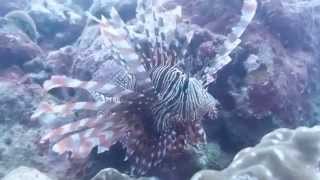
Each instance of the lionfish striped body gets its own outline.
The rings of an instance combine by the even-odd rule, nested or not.
[[[44,114],[53,113],[65,116],[69,116],[76,111],[83,110],[93,110],[97,112],[96,116],[82,119],[53,129],[41,139],[42,143],[49,141],[54,151],[60,154],[71,152],[74,158],[87,156],[94,147],[98,145],[98,152],[107,151],[113,144],[120,142],[126,150],[128,160],[132,163],[132,174],[143,174],[153,167],[158,165],[168,153],[180,152],[190,145],[196,145],[207,142],[201,121],[206,114],[214,114],[216,101],[204,88],[205,84],[210,82],[196,79],[188,72],[188,64],[192,57],[187,51],[191,38],[187,36],[183,42],[176,40],[174,35],[178,21],[181,17],[181,8],[179,7],[173,10],[164,12],[153,6],[151,0],[139,0],[137,10],[137,22],[132,25],[128,25],[122,21],[116,10],[112,8],[109,20],[92,18],[100,24],[101,36],[104,40],[104,46],[111,49],[116,60],[124,69],[115,73],[111,81],[106,82],[88,81],[82,81],[64,76],[54,76],[44,83],[44,89],[48,91],[63,87],[84,89],[90,93],[96,101],[92,102],[76,102],[59,105],[41,104],[31,118],[39,118]],[[232,30],[238,34],[230,39],[229,44],[239,44],[239,38],[244,31]],[[208,67],[209,74],[222,68],[223,64],[218,62],[218,66]],[[219,58],[226,57],[235,46],[228,47]],[[255,0],[244,0],[244,6],[246,10],[249,3],[256,5]],[[251,8],[250,14],[255,13],[255,8]],[[247,25],[239,23],[245,29]],[[178,42],[182,46],[176,46]]]

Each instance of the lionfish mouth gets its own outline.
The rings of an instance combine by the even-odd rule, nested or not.
[[[56,114],[65,117],[78,111],[87,110],[95,111],[97,115],[52,128],[41,140],[41,143],[49,142],[54,152],[60,154],[71,152],[73,158],[85,158],[94,147],[98,147],[98,152],[108,151],[113,144],[120,143],[126,150],[126,158],[131,164],[131,174],[143,175],[150,169],[158,165],[167,155],[185,150],[188,145],[195,146],[207,142],[202,124],[202,120],[206,114],[215,114],[217,101],[207,92],[205,86],[211,83],[217,72],[232,60],[228,55],[239,43],[241,35],[254,16],[257,4],[255,0],[244,0],[241,19],[238,25],[232,31],[223,45],[223,51],[219,52],[209,65],[201,69],[203,76],[199,78],[193,77],[190,71],[190,62],[197,60],[197,55],[193,54],[188,51],[191,45],[193,34],[192,30],[185,34],[184,40],[175,36],[177,28],[181,18],[181,6],[169,11],[160,11],[149,0],[138,0],[137,13],[137,21],[133,24],[128,25],[122,21],[116,10],[112,8],[109,19],[102,17],[101,20],[89,15],[95,21],[100,24],[100,36],[103,40],[103,47],[111,49],[116,62],[121,65],[122,70],[114,69],[114,75],[112,79],[106,82],[88,81],[82,81],[64,76],[53,76],[43,84],[43,88],[47,91],[58,88],[66,88],[82,89],[88,92],[95,101],[89,102],[69,102],[59,105],[52,105],[47,102],[43,102],[31,117],[32,119],[45,118],[44,114]]]

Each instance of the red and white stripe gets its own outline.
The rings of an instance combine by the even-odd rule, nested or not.
[[[131,90],[123,88],[111,83],[101,83],[94,81],[83,81],[76,79],[71,78],[64,76],[52,76],[50,80],[45,81],[43,87],[46,91],[50,91],[52,89],[61,87],[78,88],[84,89],[88,91],[94,91],[99,92],[111,97],[121,97],[119,96],[124,95],[134,92]]]
[[[106,103],[102,102],[76,102],[74,103],[68,103],[60,105],[55,105],[47,103],[42,103],[35,112],[34,114],[33,112],[32,119],[34,119],[40,117],[42,114],[47,113],[53,113],[58,114],[64,116],[70,115],[76,111],[79,110],[97,110],[104,105],[106,105]]]
[[[55,142],[64,136],[73,132],[77,132],[83,130],[96,127],[98,124],[102,122],[101,119],[102,121],[101,117],[94,117],[90,118],[86,118],[79,120],[78,121],[69,123],[57,128],[50,130],[51,131],[41,138],[40,143],[44,143],[49,140],[51,142]]]
[[[126,30],[121,27],[121,26],[118,28],[111,24],[107,19],[102,16],[102,18],[100,22],[101,30],[101,34],[112,44],[116,51],[118,51],[121,58],[125,60],[127,65],[136,77],[138,85],[151,84],[151,80],[143,65],[140,61],[140,57],[137,54],[135,50],[132,46],[130,42],[130,38]],[[115,17],[119,17],[115,15],[116,10],[113,10],[113,16]]]
[[[59,137],[63,137],[53,145],[52,150],[58,154],[62,154],[66,152],[72,152],[72,158],[82,158],[86,157],[95,146],[98,146],[99,151],[102,152],[107,150],[120,139],[121,135],[125,134],[126,128],[117,128],[113,122],[107,121],[102,123],[98,122],[90,122],[90,119],[89,122],[82,122],[86,125],[84,126],[80,124],[75,125],[71,125],[59,128],[46,136],[47,139],[51,139]],[[86,121],[87,119],[83,120]]]

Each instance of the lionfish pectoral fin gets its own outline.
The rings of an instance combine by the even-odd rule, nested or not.
[[[73,158],[82,158],[86,157],[95,146],[98,146],[98,152],[102,152],[108,150],[112,145],[118,141],[120,137],[124,132],[120,132],[119,129],[114,128],[115,122],[109,121],[104,122],[102,115],[101,117],[91,118],[87,118],[80,120],[76,122],[70,123],[55,129],[50,132],[45,136],[41,139],[41,143],[49,141],[52,145],[52,150],[58,154],[62,154],[66,152],[71,152]],[[122,129],[125,130],[125,128]]]
[[[54,143],[58,141],[64,137],[64,136],[68,135],[85,130],[91,128],[95,127],[100,121],[100,119],[98,118],[85,118],[74,122],[68,123],[60,127],[50,130],[46,135],[41,138],[40,143],[44,143],[47,141]]]
[[[52,146],[52,150],[58,154],[62,154],[68,152],[72,153],[71,157],[74,158],[84,158],[88,156],[88,155],[94,147],[98,146],[98,151],[101,152],[107,151],[113,143],[112,142],[112,138],[108,138],[103,135],[101,135],[93,137],[89,137],[85,138],[81,135],[87,132],[82,132],[84,133],[76,133],[69,136],[63,139]]]
[[[126,89],[115,84],[106,82],[107,83],[101,83],[94,81],[83,81],[76,79],[71,78],[64,76],[52,76],[50,80],[45,81],[44,86],[45,91],[50,91],[51,89],[63,87],[73,88],[77,88],[86,90],[90,92],[91,91],[95,91],[100,92],[110,97],[117,96],[122,94],[126,94],[134,92],[132,90]]]
[[[113,7],[112,7],[110,11],[110,18],[111,16],[110,22],[114,24],[113,25],[124,28],[126,25],[125,23],[120,16],[117,10]]]
[[[40,117],[43,114],[50,113],[54,114],[58,114],[62,116],[67,116],[72,114],[76,111],[81,110],[98,110],[98,109],[107,104],[104,102],[82,102],[68,103],[60,105],[55,105],[44,102],[43,102],[35,112],[32,116],[31,119],[35,119]]]
[[[33,113],[31,116],[31,120],[33,121],[36,120],[45,113],[49,111],[52,111],[52,105],[46,102],[41,102],[39,106]]]

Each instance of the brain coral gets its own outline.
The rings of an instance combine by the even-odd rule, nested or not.
[[[304,179],[311,180],[316,180],[320,179],[319,162],[320,164],[320,126],[316,126],[312,128],[301,127],[294,130],[288,129],[278,129],[264,136],[259,144],[254,147],[244,149],[238,153],[228,168],[221,171],[207,170],[200,171],[193,176],[192,180],[271,180],[300,180]]]

